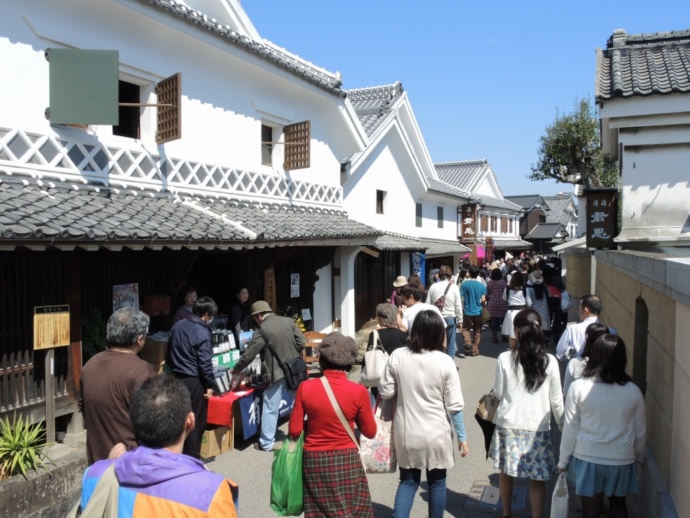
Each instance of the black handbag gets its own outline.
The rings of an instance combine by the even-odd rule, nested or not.
[[[279,364],[284,374],[287,388],[290,390],[296,390],[300,384],[308,378],[308,370],[307,363],[299,356],[283,362],[280,359],[273,348],[271,343],[261,329],[259,327],[259,331],[265,342],[266,346],[272,354],[274,358]]]

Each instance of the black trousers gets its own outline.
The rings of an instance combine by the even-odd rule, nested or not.
[[[195,418],[195,428],[187,437],[184,443],[183,449],[183,453],[197,459],[200,459],[200,449],[203,436],[207,422],[207,401],[204,396],[205,390],[197,377],[184,377],[180,376],[179,378],[189,390],[191,397],[192,408]]]

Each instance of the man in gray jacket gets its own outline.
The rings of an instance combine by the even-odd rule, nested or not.
[[[259,353],[266,364],[269,378],[269,386],[264,389],[261,420],[261,432],[259,441],[255,444],[253,448],[264,451],[273,451],[280,404],[283,392],[287,390],[285,376],[280,365],[290,359],[301,356],[305,341],[304,336],[291,318],[275,315],[266,301],[256,301],[251,308],[251,314],[260,329],[254,332],[245,352],[233,369],[233,373],[238,373],[248,366]],[[266,345],[266,341],[269,341],[278,358],[277,360]]]

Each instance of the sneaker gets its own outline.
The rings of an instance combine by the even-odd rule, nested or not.
[[[456,357],[459,358],[466,358],[466,354],[458,351],[456,354]]]
[[[268,450],[262,448],[259,442],[255,442],[252,447],[256,450],[266,452],[273,452],[273,448],[272,448]]]

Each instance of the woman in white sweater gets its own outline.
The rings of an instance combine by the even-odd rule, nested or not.
[[[576,380],[582,378],[582,374],[587,362],[587,358],[590,356],[593,344],[599,337],[608,332],[608,326],[597,322],[588,325],[585,331],[585,345],[583,349],[582,357],[578,358],[577,357],[571,358],[567,365],[564,376],[563,393],[566,400],[570,385]]]
[[[530,479],[530,500],[533,517],[541,517],[545,496],[545,481],[549,480],[556,468],[550,433],[550,423],[552,411],[559,429],[562,425],[564,412],[559,370],[556,358],[547,352],[539,313],[532,309],[524,309],[516,314],[513,321],[516,347],[499,355],[497,362],[494,390],[500,402],[494,418],[496,427],[490,448],[490,455],[494,461],[494,468],[500,469],[499,485],[504,517],[511,517],[511,503],[514,477]]]
[[[426,477],[429,488],[428,513],[429,518],[443,518],[446,496],[446,470],[454,465],[454,445],[451,428],[452,424],[457,436],[457,447],[462,457],[467,456],[468,448],[462,411],[464,406],[459,376],[452,358],[444,353],[445,323],[436,313],[428,310],[417,314],[412,327],[408,347],[396,349],[390,356],[379,384],[379,393],[382,398],[391,398],[397,395],[396,410],[394,421],[394,442],[400,473],[400,481],[395,499],[393,516],[397,518],[409,517],[416,492],[420,483],[422,469],[426,469]]]
[[[628,516],[625,501],[626,493],[637,493],[638,485],[635,463],[643,464],[646,433],[646,420],[644,399],[639,389],[625,372],[627,360],[626,348],[622,339],[615,335],[605,334],[595,341],[583,372],[583,377],[572,384],[566,401],[565,422],[561,443],[558,467],[560,472],[568,470],[568,477],[575,483],[576,493],[582,497],[585,518],[599,517],[604,493],[609,499],[609,517],[619,518]]]

